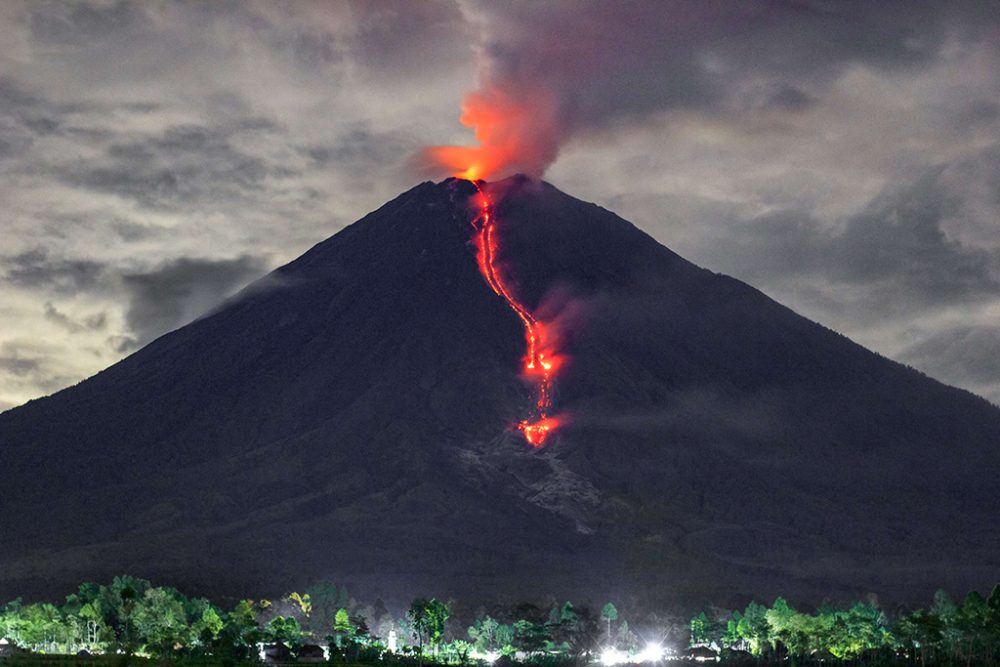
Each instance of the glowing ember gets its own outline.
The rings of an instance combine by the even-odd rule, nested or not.
[[[558,427],[559,423],[557,419],[543,415],[538,421],[532,422],[526,420],[519,422],[518,428],[523,434],[526,440],[532,445],[539,448],[552,430]]]
[[[559,424],[557,419],[548,415],[551,405],[551,391],[552,375],[559,365],[560,358],[547,348],[551,343],[550,331],[527,310],[510,291],[496,267],[496,256],[499,243],[492,203],[479,182],[473,182],[478,191],[477,204],[480,213],[473,221],[473,226],[476,231],[477,260],[481,274],[494,292],[505,300],[508,305],[518,316],[524,326],[527,350],[523,362],[524,375],[537,385],[538,397],[536,404],[537,419],[521,421],[517,426],[531,445],[537,447],[543,445],[547,437]]]

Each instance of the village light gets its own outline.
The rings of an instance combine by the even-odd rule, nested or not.
[[[602,664],[606,667],[610,667],[624,663],[627,661],[627,654],[623,651],[614,647],[607,647],[602,650],[600,658]]]
[[[663,660],[665,652],[663,646],[658,643],[652,642],[646,644],[644,648],[633,657],[633,662],[637,663],[658,662]]]

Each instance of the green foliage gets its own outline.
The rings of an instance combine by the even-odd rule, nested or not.
[[[503,624],[488,615],[477,619],[472,626],[468,628],[467,634],[472,641],[473,648],[481,654],[496,654],[505,653],[509,654],[513,652],[514,628],[512,624]]]
[[[499,622],[489,616],[477,618],[473,625],[468,628],[467,633],[472,642],[474,648],[479,652],[483,654],[487,654],[499,650],[497,643],[497,630],[500,626]]]
[[[202,645],[206,645],[213,644],[218,638],[224,626],[223,620],[218,610],[211,606],[206,606],[203,610],[200,618],[193,623],[194,635]]]
[[[601,618],[607,623],[607,641],[609,645],[612,643],[611,632],[611,626],[612,622],[617,621],[619,617],[619,614],[617,608],[610,601],[603,606],[601,613]]]
[[[311,610],[308,620],[308,628],[318,637],[322,637],[333,627],[336,613],[339,608],[347,607],[347,589],[339,589],[333,582],[323,580],[318,582],[309,588],[306,594],[309,599]]]
[[[136,603],[130,617],[135,637],[144,640],[145,647],[151,654],[159,656],[169,655],[176,648],[181,649],[188,646],[192,641],[191,628],[186,617],[183,601],[172,590],[161,588],[148,589]]]
[[[218,643],[222,654],[235,659],[245,659],[251,656],[255,645],[263,639],[263,634],[258,625],[256,604],[250,600],[242,600],[229,612],[224,615],[222,628],[219,634]]]
[[[447,621],[450,615],[450,606],[434,598],[428,599],[419,598],[413,601],[407,613],[407,617],[410,627],[421,653],[426,645],[436,650],[444,634]]]
[[[769,645],[771,640],[771,631],[766,616],[767,608],[753,601],[747,605],[739,625],[740,637],[745,640],[751,653],[756,656],[760,656]]]
[[[292,592],[285,598],[289,601],[295,604],[299,609],[303,616],[308,617],[312,610],[311,596],[307,593],[302,595],[297,592]]]
[[[334,626],[334,630],[339,633],[343,633],[348,635],[352,635],[354,631],[354,628],[350,621],[349,616],[346,609],[340,607],[335,614]]]
[[[691,646],[705,645],[709,643],[709,621],[706,613],[703,611],[691,619],[690,628],[690,642]]]
[[[638,632],[629,632],[629,624],[609,602],[598,612],[567,602],[551,606],[547,614],[532,604],[497,608],[492,616],[481,610],[463,638],[446,636],[451,605],[432,598],[414,600],[404,619],[394,622],[384,607],[360,607],[342,589],[326,583],[270,601],[241,600],[226,612],[203,598],[189,598],[177,590],[123,575],[106,585],[84,583],[60,605],[47,602],[25,604],[19,599],[0,607],[0,635],[35,653],[73,654],[81,650],[105,654],[128,665],[152,661],[197,664],[235,664],[256,659],[258,643],[282,643],[294,651],[306,643],[321,643],[333,633],[339,647],[331,661],[353,666],[382,664],[386,667],[411,667],[429,651],[437,664],[469,665],[475,660],[503,655],[541,667],[579,665],[592,661],[606,641],[618,649],[635,653],[650,635],[664,637],[684,628],[667,618],[651,614],[637,624]],[[811,612],[798,611],[779,596],[770,607],[752,602],[741,611],[705,610],[689,620],[691,645],[718,645],[725,660],[740,661],[748,650],[764,664],[826,664],[833,662],[856,665],[905,664],[965,666],[996,664],[1000,653],[1000,585],[986,597],[972,591],[958,602],[939,591],[928,608],[898,614],[891,619],[872,601],[860,601],[841,607],[823,606]],[[387,654],[370,632],[359,609],[371,610],[384,633],[396,626],[411,635],[417,646],[401,646],[397,655]],[[315,627],[316,617],[329,619],[325,627]]]
[[[466,665],[469,661],[469,656],[473,646],[470,642],[460,639],[454,641],[442,644],[439,654],[439,659],[446,663],[451,664]]]
[[[301,629],[298,620],[294,617],[277,616],[270,621],[264,629],[264,633],[265,639],[271,643],[281,644],[293,649],[299,646],[302,642],[304,634]]]
[[[995,590],[987,600],[975,592],[968,594],[961,604],[954,603],[944,592],[938,592],[930,609],[903,614],[894,623],[872,602],[855,602],[844,610],[825,606],[810,614],[797,611],[780,597],[768,608],[751,601],[743,613],[731,612],[719,637],[721,647],[736,650],[748,650],[757,657],[771,653],[774,660],[808,658],[812,660],[840,660],[846,662],[872,661],[874,656],[906,658],[923,664],[960,661],[967,665],[992,663],[1000,653],[1000,591]],[[703,611],[691,619],[691,646],[715,642],[714,620]]]
[[[523,652],[529,656],[539,652],[545,648],[546,644],[551,638],[543,624],[538,623],[525,619],[519,619],[513,623],[513,645],[516,650]]]

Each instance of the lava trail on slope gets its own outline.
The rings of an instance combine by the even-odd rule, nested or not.
[[[517,315],[524,326],[527,350],[523,362],[523,372],[525,377],[536,385],[537,397],[536,405],[537,413],[530,418],[519,421],[517,427],[532,446],[541,447],[550,433],[559,425],[559,420],[549,414],[552,402],[552,377],[558,364],[558,356],[544,349],[551,331],[533,315],[513,294],[496,265],[496,258],[500,240],[497,230],[497,221],[492,200],[483,187],[483,181],[471,181],[478,191],[477,202],[478,213],[471,223],[476,232],[477,260],[480,271],[487,283],[496,294],[504,299],[507,304]]]

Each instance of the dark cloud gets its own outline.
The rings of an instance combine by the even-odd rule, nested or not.
[[[898,282],[898,287],[930,302],[951,301],[997,293],[998,283],[991,271],[995,261],[990,253],[964,246],[946,235],[942,224],[956,212],[958,204],[940,184],[941,170],[933,170],[930,174],[902,188],[891,188],[875,199],[865,212],[850,221],[845,232],[832,240],[827,255],[827,273],[845,281],[880,284],[889,281]]]
[[[768,101],[768,106],[790,111],[802,111],[811,107],[816,103],[816,99],[793,86],[786,85],[776,92]]]
[[[19,157],[25,154],[38,135],[48,134],[56,130],[59,124],[58,118],[62,112],[57,106],[46,103],[36,96],[29,94],[8,77],[0,76],[0,160]]]
[[[132,336],[122,334],[122,335],[109,336],[106,340],[108,347],[117,353],[123,355],[133,351],[140,347],[140,343],[138,339]]]
[[[217,260],[182,258],[166,263],[152,271],[123,275],[123,281],[129,295],[126,322],[134,337],[135,345],[142,345],[162,334],[181,326],[204,314],[252,280],[264,273],[264,262],[259,258],[243,256],[234,259]],[[115,345],[127,347],[132,342],[126,339],[116,339]]]
[[[314,26],[310,29],[287,31],[281,30],[273,26],[269,32],[271,45],[278,51],[290,53],[294,61],[303,67],[312,68],[327,66],[340,63],[344,60],[345,56],[344,48],[333,34],[319,26]]]
[[[169,208],[184,204],[228,202],[248,197],[254,198],[268,179],[283,179],[295,174],[287,166],[270,163],[237,147],[233,141],[239,135],[267,134],[278,130],[272,122],[250,118],[237,123],[210,127],[202,125],[182,125],[170,127],[159,136],[135,138],[114,143],[107,148],[104,158],[88,164],[65,164],[58,171],[63,181],[74,186],[117,195],[151,208]]]
[[[5,270],[4,279],[13,285],[36,290],[49,290],[53,292],[70,294],[93,289],[98,285],[106,269],[104,264],[90,260],[58,258],[50,257],[48,249],[39,247],[2,260]]]
[[[164,228],[152,225],[138,223],[126,220],[116,220],[111,223],[111,227],[122,240],[128,243],[146,240],[164,234],[166,230]]]
[[[1000,326],[960,326],[936,332],[906,349],[899,356],[900,360],[920,369],[929,374],[946,382],[974,387],[987,398],[1000,406]]]
[[[107,324],[107,315],[104,311],[86,316],[83,320],[84,327],[89,330],[103,330]]]
[[[390,163],[401,155],[405,155],[416,146],[415,139],[398,132],[375,132],[367,124],[349,125],[331,144],[310,146],[299,149],[317,166],[325,167],[334,166],[348,166],[363,174],[377,165]]]
[[[731,224],[709,242],[715,266],[763,286],[792,281],[814,281],[823,285],[827,294],[836,289],[849,289],[868,316],[886,318],[946,305],[979,303],[1000,297],[1000,252],[966,244],[948,234],[947,225],[959,215],[968,198],[956,194],[943,175],[970,163],[967,159],[961,164],[934,167],[913,181],[891,185],[837,230],[816,220],[809,212],[786,210]],[[1000,160],[975,158],[971,161],[1000,175]],[[996,147],[985,152],[993,156]]]
[[[28,22],[33,37],[43,43],[87,45],[107,38],[123,31],[134,30],[141,24],[145,24],[148,18],[140,5],[122,0],[109,3],[70,2],[44,1],[32,3]]]
[[[471,44],[474,37],[457,0],[447,0],[432,2],[404,3],[369,2],[363,0],[351,2],[351,9],[357,28],[346,43],[352,59],[373,75],[390,76],[396,79],[419,74],[427,63],[434,63],[435,67],[445,67],[460,59],[470,59],[474,57]]]
[[[45,302],[45,319],[65,329],[71,333],[78,333],[85,330],[85,327],[69,318],[66,314],[60,311],[50,302]]]
[[[44,314],[46,320],[57,325],[70,333],[81,333],[87,331],[92,331],[103,330],[107,324],[107,317],[106,313],[102,312],[89,315],[78,321],[59,310],[50,302],[46,302],[44,306]]]
[[[731,106],[730,94],[746,85],[775,86],[790,91],[830,82],[852,64],[887,69],[915,67],[931,62],[948,36],[957,35],[969,42],[990,38],[996,21],[995,6],[989,2],[887,1],[733,3],[708,0],[650,0],[630,3],[514,2],[485,5],[490,75],[502,82],[535,82],[527,90],[543,86],[558,93],[568,125],[585,128],[674,108],[724,111]],[[806,99],[793,93],[797,107]]]
[[[0,121],[7,132],[19,130],[26,136],[31,137],[51,135],[66,131],[80,131],[80,128],[64,128],[63,124],[66,116],[93,106],[79,103],[70,104],[57,102],[32,92],[9,76],[0,76]]]
[[[41,361],[38,359],[14,357],[10,356],[0,356],[0,369],[19,377],[24,377],[38,372],[41,366]]]
[[[30,146],[32,142],[31,136],[15,127],[0,124],[0,160],[13,158],[24,154]]]
[[[48,111],[52,113],[64,111],[64,107],[52,103],[26,90],[9,76],[0,76],[0,113],[9,116],[29,121],[34,118],[36,113]]]
[[[6,384],[35,386],[48,393],[65,387],[73,378],[69,377],[52,362],[50,347],[15,339],[4,342],[0,347],[0,377],[6,376],[4,380]]]

